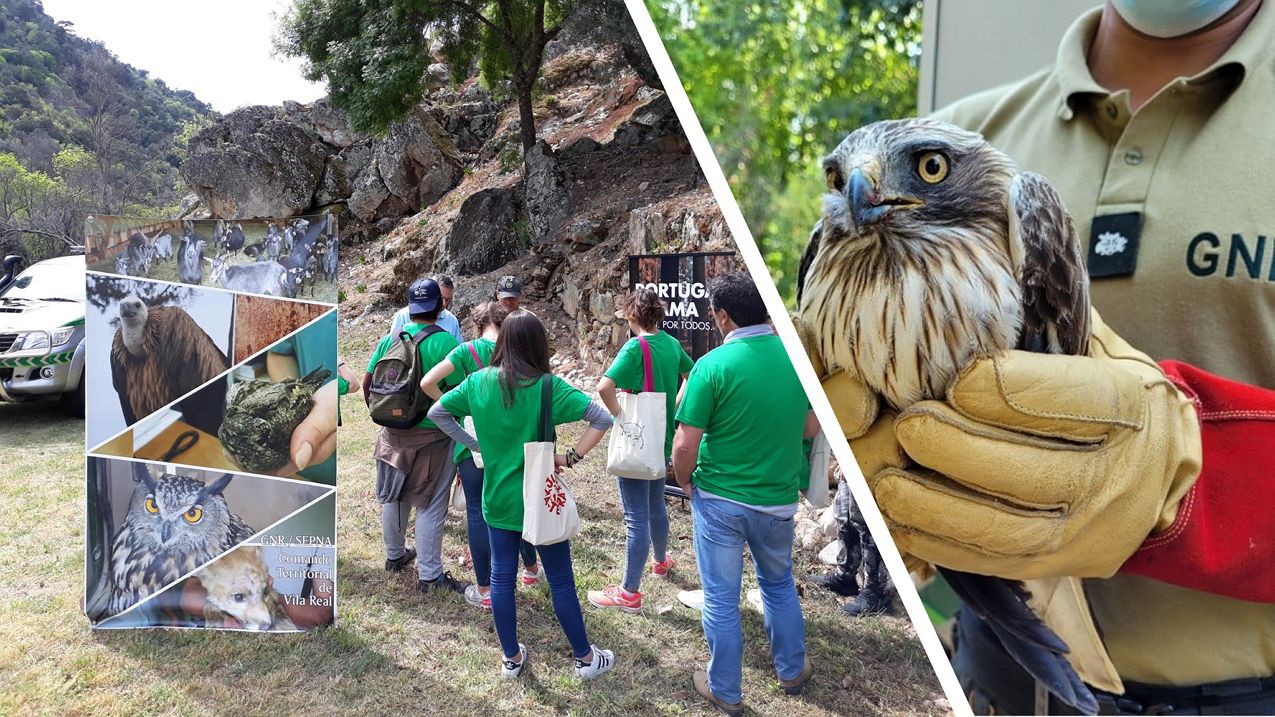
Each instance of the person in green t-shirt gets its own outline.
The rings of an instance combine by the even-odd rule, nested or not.
[[[666,460],[671,454],[675,423],[674,416],[679,380],[688,376],[693,363],[678,340],[659,330],[665,316],[664,304],[657,292],[648,287],[639,287],[622,298],[616,317],[626,320],[635,336],[624,345],[598,384],[598,392],[613,417],[620,414],[617,389],[635,392],[644,391],[645,371],[643,343],[649,351],[653,392],[665,394],[667,417],[664,439],[664,453]],[[675,565],[675,561],[667,554],[669,525],[664,498],[665,481],[616,476],[627,529],[625,566],[622,583],[587,593],[588,601],[596,607],[637,614],[641,609],[640,581],[648,552],[654,552],[653,575],[664,578]]]
[[[820,430],[784,346],[769,324],[766,307],[754,283],[745,273],[733,272],[715,277],[708,286],[711,313],[725,343],[697,361],[687,381],[676,414],[679,425],[674,436],[673,461],[677,482],[692,498],[696,558],[704,591],[702,624],[711,654],[707,670],[693,673],[693,685],[701,696],[730,714],[742,712],[741,693],[743,642],[739,611],[744,545],[750,549],[765,610],[767,634],[777,675],[785,692],[798,695],[814,670],[805,650],[803,618],[792,574],[793,523],[805,468],[802,438],[813,438]]]
[[[493,619],[504,656],[502,675],[513,679],[523,674],[527,656],[526,647],[517,641],[514,582],[524,517],[523,496],[524,443],[540,441],[543,376],[551,381],[550,415],[554,424],[585,420],[591,423],[572,450],[554,457],[557,467],[571,467],[599,442],[613,422],[606,409],[559,377],[551,376],[547,336],[540,319],[528,311],[510,313],[503,324],[491,358],[492,365],[466,377],[459,387],[447,393],[429,410],[429,417],[446,433],[482,456],[485,466],[481,509],[488,527],[491,556],[491,599]],[[537,547],[550,586],[555,613],[574,653],[577,676],[593,678],[609,670],[614,663],[614,654],[590,644],[585,628],[570,558],[570,540]],[[455,420],[472,415],[477,436],[467,433]]]
[[[470,586],[443,570],[442,551],[443,526],[448,505],[448,488],[455,473],[452,440],[426,416],[414,427],[403,429],[381,427],[375,450],[377,475],[376,492],[382,507],[382,525],[387,557],[385,567],[390,572],[402,571],[416,558],[418,566],[418,589],[424,592],[439,589],[464,593]],[[439,285],[433,279],[416,281],[408,291],[409,321],[402,330],[410,337],[414,337],[435,323],[442,307]],[[421,341],[418,348],[422,366],[434,366],[459,344],[447,331],[436,331]],[[363,384],[366,398],[376,389],[371,376],[377,363],[401,336],[385,335],[374,349]],[[406,550],[405,535],[411,509],[416,508],[415,536],[416,551]],[[440,380],[439,387],[446,390],[460,383],[462,374],[456,371]]]
[[[462,443],[456,442],[455,458],[466,505],[467,536],[476,581],[465,594],[468,604],[487,610],[491,610],[490,589],[490,546],[487,526],[482,515],[482,497],[484,469],[479,467],[471,451]],[[452,350],[446,357],[427,372],[420,384],[425,393],[436,401],[444,394],[438,387],[438,382],[458,371],[466,377],[490,365],[500,328],[510,311],[494,300],[477,305],[471,312],[469,319],[478,338],[461,344]],[[537,585],[543,577],[543,572],[537,562],[535,547],[523,540],[520,551],[524,566],[520,579],[522,586]]]

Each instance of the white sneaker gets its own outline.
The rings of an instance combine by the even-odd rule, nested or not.
[[[678,599],[681,603],[690,608],[696,610],[702,610],[704,602],[704,594],[703,590],[683,590],[678,593]]]
[[[528,661],[528,649],[521,643],[519,643],[519,649],[522,656],[522,660],[516,663],[513,659],[505,658],[503,661],[501,673],[503,678],[508,679],[516,679],[522,676]]]
[[[471,584],[465,589],[464,596],[467,603],[472,606],[485,610],[491,610],[491,605],[490,592],[486,595],[482,594],[479,587],[475,584]]]
[[[678,600],[686,606],[692,609],[702,611],[704,603],[704,594],[703,590],[683,590],[678,593]],[[746,596],[747,603],[751,605],[760,612],[764,610],[759,588],[749,589]]]
[[[577,658],[575,662],[575,670],[577,675],[583,679],[593,679],[610,670],[615,662],[614,652],[607,650],[602,650],[595,645],[591,645],[592,653],[592,661],[587,663]]]

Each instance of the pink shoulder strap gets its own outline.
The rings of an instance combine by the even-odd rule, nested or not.
[[[479,369],[484,368],[484,365],[472,342],[467,342],[466,345],[468,348],[471,355]]]
[[[637,336],[642,351],[644,376],[643,381],[643,392],[653,392],[654,388],[652,358],[649,345],[645,337]]]

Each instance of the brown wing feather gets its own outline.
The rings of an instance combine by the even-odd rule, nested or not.
[[[152,335],[163,345],[159,350],[168,354],[169,358],[166,362],[168,389],[171,401],[191,391],[227,370],[230,366],[227,357],[189,314],[179,307],[156,307],[148,321],[148,334],[153,326],[155,330]]]
[[[1013,178],[1009,197],[1011,246],[1016,256],[1023,293],[1024,319],[1020,347],[1031,351],[1079,355],[1087,352],[1090,329],[1088,278],[1083,251],[1061,197],[1043,176],[1024,171]]]

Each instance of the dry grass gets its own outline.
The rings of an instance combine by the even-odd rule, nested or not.
[[[546,590],[522,591],[519,598],[520,639],[534,652],[530,676],[513,685],[500,679],[498,645],[489,618],[453,595],[419,595],[409,574],[385,574],[370,454],[376,431],[358,401],[348,401],[340,447],[340,507],[339,626],[301,636],[183,631],[92,632],[79,612],[83,564],[81,422],[65,420],[53,409],[0,405],[0,473],[0,713],[94,714],[347,713],[658,715],[709,714],[690,686],[690,673],[708,658],[697,615],[676,602],[677,590],[697,587],[688,511],[671,504],[673,549],[682,564],[668,582],[645,581],[647,611],[638,617],[585,609],[591,640],[617,652],[617,668],[596,682],[584,683],[573,676],[566,642],[556,623]],[[830,593],[806,588],[802,601],[816,677],[802,698],[784,697],[774,679],[759,613],[745,608],[745,701],[753,714],[788,716],[947,713],[947,705],[908,621],[897,616],[848,621]],[[573,549],[580,592],[616,581],[622,568],[623,524],[614,482],[603,474],[599,451],[571,476],[586,524]],[[458,575],[473,575],[456,563],[464,545],[463,517],[450,515],[445,544],[448,568]],[[366,360],[368,339],[347,334],[341,343],[353,365]],[[813,556],[802,554],[797,570],[803,576],[812,568]]]

